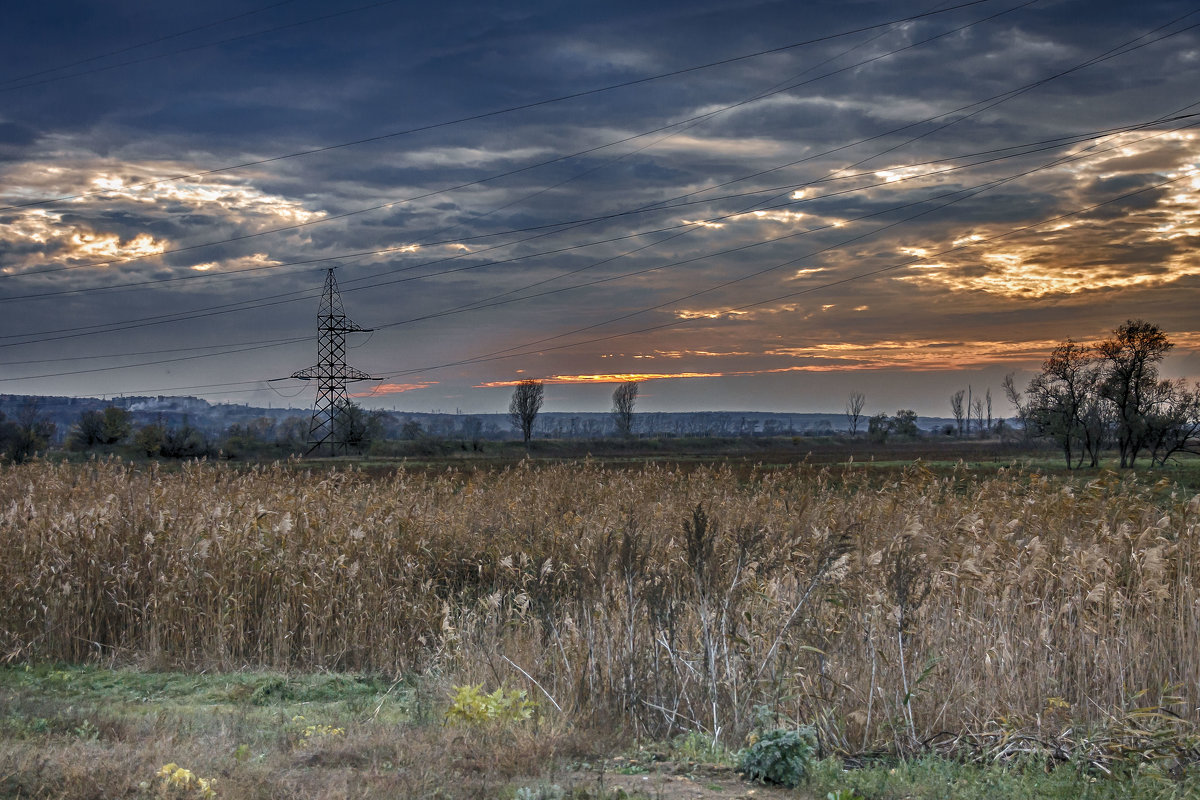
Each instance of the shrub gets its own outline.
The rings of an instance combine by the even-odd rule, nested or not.
[[[489,694],[483,694],[481,685],[456,686],[451,696],[452,704],[446,715],[449,721],[476,724],[495,722],[506,723],[526,720],[531,717],[534,703],[526,699],[525,691],[510,691],[500,688]]]
[[[798,729],[776,729],[763,733],[739,754],[738,770],[746,779],[781,785],[788,788],[795,788],[806,778],[812,762],[815,749],[815,733],[811,727],[805,726]]]

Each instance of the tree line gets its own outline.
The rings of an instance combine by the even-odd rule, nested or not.
[[[129,409],[114,405],[99,409],[85,409],[66,433],[63,444],[67,450],[81,452],[133,453],[150,458],[243,458],[283,457],[304,451],[309,435],[310,419],[296,415],[282,420],[264,417],[233,424],[217,435],[184,420],[169,423],[163,418],[137,425]],[[386,439],[433,444],[440,438],[460,436],[464,447],[479,450],[485,437],[496,438],[497,430],[486,430],[480,417],[465,416],[453,428],[425,430],[417,420],[400,421],[385,411],[368,410],[349,402],[335,420],[336,436],[355,452],[364,452],[373,443]],[[37,401],[32,399],[11,419],[0,411],[0,460],[18,464],[49,448],[57,430],[55,423],[43,417]],[[508,410],[511,423],[528,448],[535,423],[544,400],[544,384],[538,380],[522,380],[516,387]],[[620,384],[613,393],[613,419],[618,436],[627,437],[633,434],[634,410],[640,383],[633,381]]]
[[[1022,391],[1010,373],[1002,384],[1026,436],[1051,441],[1062,450],[1067,467],[1098,466],[1102,452],[1115,447],[1122,468],[1134,466],[1139,458],[1148,456],[1152,465],[1161,465],[1180,452],[1200,453],[1200,385],[1160,377],[1160,364],[1175,345],[1158,326],[1140,319],[1127,321],[1102,341],[1084,345],[1070,338],[1055,347],[1039,372]],[[150,457],[185,458],[223,455],[227,457],[285,455],[303,447],[308,431],[308,420],[295,416],[279,422],[266,417],[230,427],[220,439],[212,439],[190,424],[168,425],[161,420],[135,428],[128,410],[114,406],[83,412],[67,437],[67,448],[81,451],[128,446]],[[362,450],[373,441],[387,436],[418,441],[427,435],[412,418],[398,427],[386,412],[365,410],[351,403],[339,420],[338,434],[354,449]],[[0,456],[17,463],[44,449],[55,433],[55,424],[39,417],[35,402],[10,419],[0,413]],[[945,434],[971,435],[973,424],[980,433],[1007,430],[1002,417],[993,422],[991,389],[980,395],[969,389],[956,391],[950,399],[956,426],[945,426]],[[545,395],[543,381],[528,379],[516,383],[509,407],[509,420],[528,448]],[[878,414],[865,419],[868,438],[881,443],[891,436],[914,438],[920,435],[915,411],[902,409],[893,416]],[[639,382],[620,383],[612,393],[612,421],[618,436],[632,437]],[[850,435],[855,437],[864,418],[865,394],[853,391],[846,402],[845,413]],[[477,450],[485,431],[478,417],[466,417],[460,434]]]
[[[516,384],[509,404],[509,415],[512,426],[521,433],[525,448],[529,448],[535,422],[544,402],[544,383],[535,379],[525,379]],[[640,384],[636,381],[627,381],[618,385],[612,395],[612,414],[618,435],[629,438],[633,433],[634,410]]]
[[[1169,380],[1160,377],[1160,364],[1174,345],[1158,326],[1137,318],[1117,327],[1109,338],[1087,345],[1070,338],[1056,346],[1040,371],[1023,391],[1017,388],[1012,374],[1005,379],[1004,390],[1028,433],[1054,441],[1062,451],[1068,468],[1098,465],[1102,451],[1115,446],[1122,469],[1133,467],[1141,455],[1149,456],[1152,465],[1160,465],[1181,452],[1200,453],[1200,383],[1189,386],[1183,379]]]

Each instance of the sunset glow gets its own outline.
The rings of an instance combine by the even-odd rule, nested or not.
[[[438,381],[425,381],[412,383],[382,383],[367,391],[349,393],[349,397],[360,398],[367,398],[387,395],[402,394],[423,389],[436,385]]]
[[[826,411],[859,390],[889,413],[902,405],[940,413],[958,384],[998,389],[1007,373],[1025,382],[1064,337],[1094,342],[1131,317],[1154,321],[1175,341],[1164,375],[1200,378],[1200,141],[1190,101],[1200,35],[1181,0],[1094,4],[1076,0],[1000,9],[870,1],[699,7],[683,2],[583,7],[388,4],[343,10],[327,25],[315,0],[267,6],[255,12],[264,33],[237,18],[210,41],[188,31],[217,22],[219,10],[161,5],[151,13],[84,0],[83,12],[47,22],[37,5],[18,5],[0,35],[11,61],[36,78],[11,81],[0,116],[0,276],[6,392],[82,396],[186,394],[222,402],[310,405],[313,388],[280,381],[314,363],[317,309],[327,269],[335,268],[347,320],[345,363],[370,379],[351,385],[363,407],[502,411],[516,380],[546,375],[548,407],[607,411],[613,384],[640,380],[656,387],[638,400],[646,410],[760,408]],[[145,67],[106,55],[179,35],[178,47],[146,51]],[[65,353],[89,361],[86,371],[58,363]]]

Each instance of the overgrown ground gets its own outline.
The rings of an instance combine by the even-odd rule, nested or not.
[[[712,748],[709,737],[688,733],[667,741],[633,743],[607,733],[580,729],[538,716],[514,724],[455,724],[445,719],[449,696],[435,680],[391,682],[375,677],[322,673],[241,672],[212,674],[41,665],[0,667],[0,796],[18,798],[204,798],[199,778],[217,798],[525,798],[560,800],[767,798],[954,798],[964,800],[1056,798],[1189,798],[1200,792],[1200,771],[1132,760],[1108,775],[1080,763],[1053,764],[1033,759],[979,765],[930,755],[907,760],[886,758],[863,764],[834,755],[815,760],[808,777],[796,790],[750,782],[736,774],[736,754]],[[170,763],[193,774],[188,786],[173,786],[161,769]]]
[[[1200,753],[1200,496],[1166,477],[1097,472],[1063,477],[1021,465],[873,468],[810,465],[610,468],[588,461],[478,470],[307,470],[294,464],[249,468],[193,463],[168,472],[153,465],[36,463],[0,469],[0,678],[0,791],[19,797],[154,797],[163,788],[157,770],[172,762],[196,779],[167,793],[196,797],[199,778],[214,779],[222,797],[518,797],[615,797],[637,791],[648,797],[770,796],[731,773],[729,755],[764,732],[764,711],[785,727],[812,725],[821,756],[800,796],[850,790],[866,797],[1186,797],[1196,792]],[[526,693],[530,719],[444,724],[453,686]]]

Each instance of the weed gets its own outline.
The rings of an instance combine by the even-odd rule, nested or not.
[[[738,754],[738,771],[750,780],[781,785],[788,788],[796,788],[808,775],[816,748],[815,732],[809,726],[796,729],[777,728],[757,735],[750,744]]]
[[[705,763],[724,763],[728,757],[727,751],[708,734],[701,731],[692,731],[673,738],[670,750],[672,757],[678,760]]]
[[[524,787],[517,789],[513,800],[563,800],[566,796],[564,790],[557,784],[551,784],[534,787]]]
[[[217,796],[212,779],[195,776],[190,770],[173,763],[168,763],[160,768],[157,773],[160,780],[160,796],[171,798],[200,798],[204,800],[211,800]]]
[[[451,695],[451,705],[446,714],[447,721],[477,725],[488,723],[512,723],[526,720],[531,718],[535,705],[527,699],[524,691],[507,691],[502,687],[489,694],[483,694],[481,685],[466,685],[455,687]]]
[[[644,775],[649,772],[649,768],[640,764],[633,763],[617,766],[614,770],[617,774],[626,775]]]
[[[852,790],[848,789],[839,789],[837,790],[828,792],[825,797],[825,800],[867,800]]]
[[[294,699],[294,695],[285,679],[279,678],[272,678],[261,684],[250,694],[250,702],[256,705],[263,706]]]
[[[99,737],[100,733],[98,728],[89,719],[84,719],[78,726],[74,728],[73,732],[76,738],[88,741],[96,741]]]
[[[344,737],[346,732],[344,728],[323,724],[318,724],[309,723],[303,715],[296,715],[291,718],[292,727],[295,732],[295,739],[297,748],[305,748],[323,740],[338,737]]]

